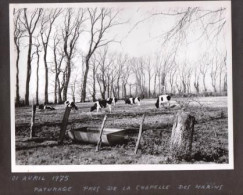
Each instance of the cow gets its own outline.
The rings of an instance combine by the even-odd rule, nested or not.
[[[131,104],[129,105],[135,104],[140,105],[140,98],[138,97],[133,98],[135,97],[133,97],[129,97],[131,98],[125,99],[125,104]]]
[[[42,104],[41,104],[37,107],[41,110],[45,109],[44,108],[44,105]]]
[[[107,98],[107,102],[108,104],[112,104],[113,102],[114,107],[117,101],[118,101],[117,98],[113,98],[115,97],[111,98]]]
[[[68,100],[64,102],[65,107],[66,106],[70,104],[70,100],[69,102]]]
[[[55,110],[55,108],[51,106],[44,105],[44,110]]]
[[[99,100],[95,102],[95,103],[90,109],[91,112],[95,110],[96,108],[97,112],[97,114],[99,110],[103,108],[106,108],[107,106],[107,104],[110,112],[111,114],[111,106],[112,102],[114,105],[113,98],[109,98],[106,100]]]
[[[68,100],[64,102],[64,105],[67,106],[71,107],[73,109],[78,110],[78,108],[73,101],[68,101]]]
[[[51,106],[43,105],[45,104],[40,104],[39,106],[38,104],[38,109],[43,110],[55,110],[55,108]]]
[[[171,96],[167,95],[160,95],[157,99],[157,100],[155,104],[156,108],[159,108],[162,104],[163,108],[165,104],[169,104],[170,105]]]

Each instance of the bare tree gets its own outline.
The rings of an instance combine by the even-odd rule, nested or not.
[[[150,58],[148,57],[146,61],[145,69],[146,69],[148,76],[148,96],[150,99],[151,95],[151,80],[153,76],[152,67],[152,63]]]
[[[36,41],[37,42],[33,44],[35,47],[35,53],[34,51],[33,55],[35,54],[37,55],[37,59],[36,66],[37,64],[36,71],[36,103],[38,106],[39,102],[39,71],[40,59],[41,45],[38,39],[39,36],[37,36]]]
[[[175,85],[178,93],[181,94],[183,93],[183,88],[182,83],[179,78],[180,76],[178,71],[176,75]]]
[[[204,37],[210,41],[211,41],[217,37],[222,31],[223,27],[225,26],[226,20],[225,14],[226,12],[226,8],[220,8],[213,10],[203,9],[199,7],[188,7],[183,10],[179,11],[175,10],[174,11],[172,10],[168,12],[163,12],[153,13],[152,16],[144,19],[142,20],[146,20],[156,16],[165,16],[178,17],[178,18],[175,23],[170,29],[170,30],[163,34],[163,44],[167,43],[168,42],[174,38],[179,35],[183,35],[183,36],[184,41],[187,37],[187,32],[191,29],[195,28],[199,28],[204,29],[202,30],[200,35],[193,41],[197,41],[200,39]]]
[[[227,66],[225,65],[227,65],[226,61],[227,57],[227,53],[226,51],[224,58],[223,57],[223,62],[220,63],[219,70],[219,90],[221,94],[222,90],[222,76],[224,73],[227,77],[227,71],[226,73],[227,68],[226,70]],[[226,88],[227,90],[227,86],[226,84]],[[227,78],[226,81],[227,83]]]
[[[181,83],[182,83],[183,91],[184,94],[189,93],[190,93],[190,89],[191,79],[192,70],[191,67],[189,67],[185,62],[183,67],[182,65],[180,68],[180,74],[179,72]]]
[[[133,62],[132,71],[134,75],[136,80],[135,85],[136,83],[136,96],[144,96],[146,90],[145,83],[146,80],[145,75],[145,62],[144,58],[140,57],[141,58],[133,58],[132,62],[132,64]],[[139,89],[139,93],[138,91]]]
[[[124,98],[127,97],[127,93],[126,86],[127,86],[129,77],[130,77],[132,64],[131,65],[131,61],[129,58],[125,64],[124,63],[124,67],[123,69],[121,78],[122,82],[123,90],[123,96]],[[130,91],[130,96],[131,94],[131,90]],[[131,87],[129,88],[131,89]]]
[[[50,37],[54,22],[61,13],[63,11],[60,9],[54,9],[48,10],[49,9],[45,10],[43,15],[41,19],[41,28],[40,30],[41,38],[43,46],[43,51],[44,53],[43,58],[45,70],[45,80],[44,97],[44,103],[47,104],[48,102],[48,69],[47,58],[48,48]]]
[[[27,8],[24,8],[23,15],[24,16],[20,18],[20,22],[22,23],[28,34],[29,41],[28,44],[28,49],[27,62],[27,66],[26,83],[25,102],[26,105],[29,105],[29,86],[31,73],[31,69],[32,45],[33,44],[32,42],[33,34],[36,28],[38,22],[42,14],[43,10],[44,9],[36,9],[28,11]]]
[[[91,59],[92,71],[92,78],[93,80],[92,85],[93,83],[92,87],[93,91],[92,89],[92,98],[93,102],[96,101],[96,82],[97,74],[98,64],[96,58],[96,57],[94,54]]]
[[[216,91],[217,93],[217,89],[216,85],[217,79],[219,75],[218,76],[219,70],[220,62],[218,62],[219,58],[218,60],[218,56],[215,56],[211,61],[211,70],[210,75],[211,79],[211,83],[215,93]]]
[[[199,85],[200,81],[199,83],[200,75],[200,69],[199,71],[198,66],[195,66],[193,70],[194,72],[194,78],[193,85],[195,89],[197,94],[201,93],[200,92],[200,83]]]
[[[62,49],[61,48],[61,43],[62,45],[61,38],[57,36],[59,35],[57,34],[55,34],[53,38],[53,49],[54,63],[55,67],[54,71],[55,75],[54,92],[54,103],[62,103],[61,91],[60,80],[59,76],[62,71],[61,68],[63,60],[65,56],[65,55]]]
[[[25,31],[23,27],[20,22],[21,12],[24,10],[16,10],[14,9],[14,42],[16,49],[17,53],[16,64],[16,99],[15,101],[16,105],[19,105],[20,101],[19,86],[19,66],[20,48],[21,44],[20,42],[21,38],[23,38]]]
[[[71,94],[73,103],[74,102],[77,100],[75,98],[76,94],[76,90],[77,80],[78,82],[77,78],[77,74],[76,74],[73,81],[72,82],[70,89],[71,87]]]
[[[161,70],[160,72],[161,67],[160,62],[161,64],[160,59],[158,54],[156,54],[154,68],[154,96],[156,96],[157,88],[157,76],[159,81],[160,81],[160,74]],[[158,84],[159,92],[160,94],[160,82],[158,82]]]
[[[209,66],[208,59],[208,55],[204,55],[200,62],[200,72],[202,76],[204,91],[205,92],[207,92],[206,81],[206,77],[208,69],[208,64]]]
[[[120,83],[123,67],[124,61],[122,61],[127,59],[123,59],[122,53],[121,55],[120,53],[117,57],[117,67],[118,65],[117,72],[116,87],[117,94],[117,98],[120,99]]]
[[[107,93],[108,91],[108,97],[115,97],[114,89],[114,85],[115,81],[117,78],[117,70],[115,60],[115,54],[111,53],[109,56],[110,64],[108,68],[107,74],[108,88]]]
[[[158,59],[160,61],[158,62],[160,66],[158,70],[159,71],[159,79],[160,85],[159,90],[160,88],[160,93],[164,94],[165,92],[166,94],[166,78],[168,74],[173,66],[175,61],[176,51],[177,51],[177,47],[176,47],[174,52],[174,48],[170,51],[164,52],[163,56]]]
[[[103,50],[98,53],[98,59],[97,57],[98,63],[98,67],[97,80],[99,85],[102,98],[105,99],[106,97],[105,93],[106,95],[108,84],[108,80],[107,73],[109,70],[110,65],[111,67],[112,61],[113,60],[109,60],[108,49],[108,47],[105,47]]]
[[[104,39],[104,37],[107,31],[114,26],[120,24],[114,20],[116,19],[116,18],[119,12],[115,12],[111,9],[101,8],[102,9],[95,8],[93,9],[88,9],[90,25],[90,37],[89,48],[87,53],[85,57],[85,72],[83,81],[82,85],[82,90],[81,101],[84,102],[86,97],[86,89],[88,74],[90,66],[90,60],[97,48],[105,46],[115,40],[111,39],[113,40],[108,40]]]
[[[62,34],[64,42],[63,48],[64,48],[65,57],[66,63],[65,74],[65,79],[63,91],[63,101],[67,100],[67,92],[71,74],[71,66],[72,58],[74,57],[76,44],[79,37],[82,31],[81,25],[85,20],[84,15],[85,11],[82,9],[78,9],[78,11],[75,16],[75,12],[73,8],[69,8],[65,13],[64,23],[62,31]]]
[[[175,76],[177,71],[177,67],[176,66],[178,65],[175,64],[170,70],[168,74],[169,74],[169,81],[171,93],[175,93],[175,86],[174,88],[175,80]]]

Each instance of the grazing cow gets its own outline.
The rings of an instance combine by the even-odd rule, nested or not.
[[[65,107],[66,106],[70,104],[70,100],[69,102],[68,100],[64,102]]]
[[[157,99],[157,103],[156,101],[155,105],[158,109],[160,106],[161,105],[163,105],[164,108],[164,104],[169,104],[170,105],[171,96],[167,95],[160,95]]]
[[[113,98],[115,97],[111,98],[108,98],[107,101],[108,104],[112,104],[113,102],[114,107],[117,101],[118,101],[117,98]]]
[[[140,105],[140,98],[138,97],[134,97],[136,98],[130,97],[132,98],[125,99],[125,104],[135,104]]]
[[[100,100],[95,102],[95,103],[90,109],[91,112],[95,110],[96,108],[97,112],[98,114],[98,111],[102,108],[106,108],[107,104],[110,112],[111,114],[111,109],[112,99],[111,97],[109,101],[105,100]]]
[[[46,110],[55,110],[55,108],[54,107],[45,105],[44,108]]]
[[[42,104],[41,104],[37,107],[41,110],[45,109],[44,108],[44,105]]]
[[[51,106],[43,105],[45,104],[41,104],[37,107],[41,110],[55,110],[55,108]]]
[[[64,102],[64,105],[67,106],[71,107],[73,109],[78,110],[78,108],[73,101],[68,101],[68,100]]]

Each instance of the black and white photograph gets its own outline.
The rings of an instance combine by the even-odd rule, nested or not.
[[[9,4],[10,32],[11,124],[11,172],[25,172],[128,171],[171,170],[209,170],[234,169],[233,140],[232,75],[231,1],[184,1],[182,2],[157,2],[69,3]]]

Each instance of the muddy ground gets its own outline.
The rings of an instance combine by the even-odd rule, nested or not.
[[[126,142],[118,145],[110,146],[106,146],[102,145],[100,152],[95,152],[96,145],[83,143],[75,143],[66,135],[63,146],[56,143],[59,136],[61,122],[65,109],[64,105],[52,105],[57,109],[52,111],[42,111],[37,109],[36,116],[36,135],[39,139],[31,140],[27,139],[30,133],[31,107],[24,107],[16,108],[15,120],[16,124],[15,132],[16,162],[17,165],[52,165],[56,164],[60,165],[99,164],[156,164],[195,163],[199,164],[206,163],[228,163],[228,125],[227,102],[227,97],[203,97],[191,99],[185,98],[175,98],[171,103],[173,108],[167,109],[164,108],[156,109],[154,105],[155,99],[141,100],[141,106],[133,105],[127,105],[122,101],[118,101],[111,114],[105,108],[101,113],[89,112],[90,107],[94,103],[77,103],[78,110],[72,110],[70,114],[68,130],[83,127],[100,127],[104,115],[107,114],[107,118],[106,127],[121,128],[129,129],[126,138]],[[192,115],[197,119],[195,124],[192,150],[191,156],[186,159],[178,160],[170,158],[169,144],[174,116],[181,108],[183,105],[186,111],[190,111]],[[138,152],[135,156],[134,151],[140,122],[144,113],[146,114],[141,142]]]

